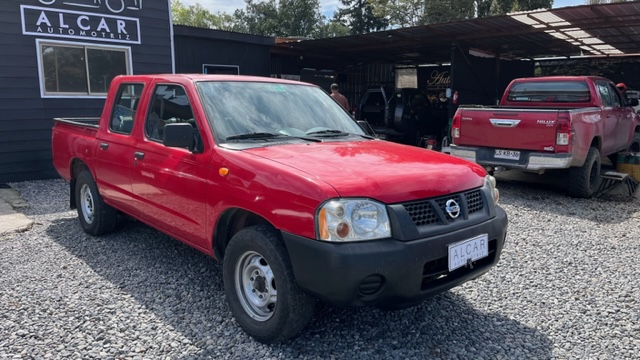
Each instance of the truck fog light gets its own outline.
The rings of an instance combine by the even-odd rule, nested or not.
[[[385,280],[383,276],[378,274],[374,274],[368,276],[362,280],[359,286],[359,291],[360,295],[365,296],[369,296],[374,294],[380,291],[384,284]]]

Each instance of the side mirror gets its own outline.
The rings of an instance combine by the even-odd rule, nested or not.
[[[635,98],[631,98],[633,99],[627,99],[626,103],[628,107],[629,106],[633,106],[631,107],[638,106],[640,104],[639,100]]]
[[[164,126],[163,131],[163,144],[167,147],[187,148],[191,151],[195,150],[194,149],[194,141],[193,126],[188,123],[171,123]]]

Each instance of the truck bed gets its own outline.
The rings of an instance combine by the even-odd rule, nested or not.
[[[100,118],[98,117],[80,117],[78,118],[54,118],[54,121],[64,123],[71,125],[87,127],[96,128],[97,130]]]

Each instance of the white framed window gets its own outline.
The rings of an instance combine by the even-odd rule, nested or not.
[[[123,46],[101,45],[73,42],[54,41],[41,39],[36,39],[41,93],[41,97],[105,97],[112,79],[118,75],[131,74],[132,70],[130,48]]]
[[[203,74],[214,74],[235,75],[239,75],[239,65],[233,65],[211,64],[202,64],[202,70]]]

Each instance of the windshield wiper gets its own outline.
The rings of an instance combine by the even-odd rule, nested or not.
[[[328,129],[324,130],[314,131],[306,133],[306,135],[315,135],[334,136],[342,136],[351,135],[348,133],[344,132],[340,130]]]
[[[252,133],[247,133],[229,136],[224,139],[227,140],[231,140],[252,139],[266,139],[279,137],[283,136],[281,134],[277,134],[264,132],[250,132]]]
[[[265,140],[279,138],[289,138],[300,139],[308,141],[317,142],[321,142],[321,140],[316,138],[311,137],[299,136],[294,136],[283,134],[279,134],[264,132],[251,132],[253,133],[248,133],[229,136],[225,140],[229,141],[230,140],[244,140],[257,139],[255,140],[263,139]]]

